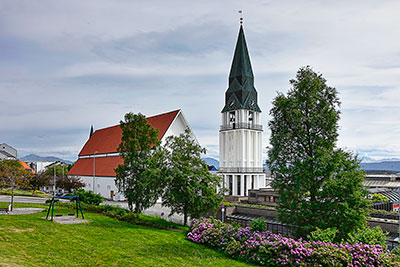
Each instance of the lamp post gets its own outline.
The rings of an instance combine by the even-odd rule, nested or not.
[[[54,172],[53,183],[53,194],[55,197],[56,191],[55,193],[56,189],[56,167],[55,169],[56,165],[56,162],[54,162],[53,168]]]
[[[221,217],[223,224],[225,220],[225,207],[226,206],[222,205],[221,210]]]
[[[95,156],[97,152],[96,150],[93,155],[93,193],[97,193],[95,191]]]

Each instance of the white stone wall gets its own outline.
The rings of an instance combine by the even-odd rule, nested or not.
[[[247,110],[237,110],[235,111],[222,113],[222,127],[226,127],[219,134],[219,152],[220,168],[221,174],[224,178],[224,184],[229,186],[229,178],[233,181],[233,186],[228,194],[236,196],[246,196],[248,189],[257,189],[265,187],[265,174],[259,171],[263,169],[262,148],[262,130],[247,129],[239,125],[252,125],[252,127],[260,124],[260,113]],[[257,171],[249,171],[249,168],[257,168]],[[231,118],[234,113],[234,119]],[[250,187],[253,183],[253,188]],[[254,182],[251,182],[253,178]]]
[[[85,187],[83,188],[87,191],[94,191],[94,193],[99,194],[105,198],[107,199],[111,199],[117,201],[121,201],[125,200],[124,196],[120,193],[119,192],[115,184],[115,177],[110,177],[98,176],[97,175],[94,180],[93,176],[77,176],[78,179],[79,177],[84,184],[85,182]],[[95,187],[93,188],[93,179],[94,181],[94,183]],[[111,191],[113,191],[113,198],[111,192]]]

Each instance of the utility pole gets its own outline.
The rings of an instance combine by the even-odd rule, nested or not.
[[[56,165],[56,162],[54,162],[53,168],[54,172],[53,183],[53,194],[55,197],[56,191],[55,193],[56,189],[56,167],[55,169]]]
[[[95,156],[97,152],[96,150],[93,155],[93,193],[97,193],[95,191]]]

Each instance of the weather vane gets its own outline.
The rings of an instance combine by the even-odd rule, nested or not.
[[[241,14],[243,14],[242,10],[239,10],[238,12],[240,15],[240,23],[242,26],[243,22],[243,15]]]

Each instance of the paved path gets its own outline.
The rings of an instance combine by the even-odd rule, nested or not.
[[[45,203],[45,202],[48,198],[31,197],[19,196],[14,196],[14,202],[17,203]],[[11,200],[11,196],[5,195],[0,195],[0,202],[10,202]]]
[[[14,208],[13,211],[11,211],[7,213],[6,212],[0,213],[3,215],[15,215],[28,214],[32,214],[41,212],[45,210],[46,209],[40,208]]]
[[[168,215],[169,215],[171,211],[168,207],[163,207],[161,204],[157,203],[152,207],[148,209],[146,209],[143,213],[147,215],[157,216],[162,217],[168,221],[174,222],[179,224],[183,224],[183,215],[174,214],[174,215],[169,217]],[[112,201],[104,201],[103,204],[110,205],[119,206],[128,209],[128,203],[126,202]],[[160,215],[163,213],[163,216]]]

